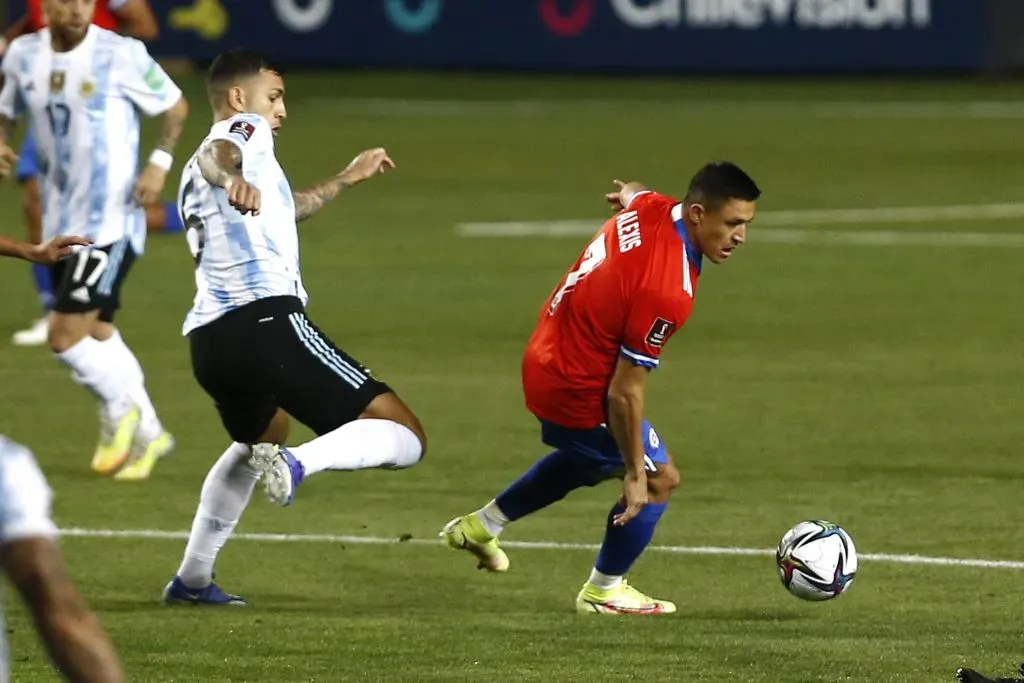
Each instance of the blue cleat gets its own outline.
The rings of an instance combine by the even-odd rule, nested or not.
[[[247,601],[240,596],[226,593],[212,582],[203,589],[195,590],[188,588],[177,575],[166,587],[163,593],[163,601],[166,605],[173,606],[187,605],[192,606],[248,606]]]
[[[303,480],[305,475],[305,470],[303,466],[286,448],[270,443],[262,443],[253,446],[250,464],[261,472],[265,493],[272,502],[282,506],[288,506],[293,503],[296,490]]]

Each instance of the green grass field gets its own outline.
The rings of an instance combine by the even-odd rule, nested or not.
[[[764,189],[761,211],[1024,203],[1024,86],[984,82],[651,81],[299,74],[290,81],[290,120],[277,145],[296,187],[340,170],[363,147],[386,144],[400,170],[349,193],[301,228],[310,313],[337,342],[396,388],[423,418],[432,450],[420,467],[404,472],[326,473],[310,480],[291,509],[277,509],[258,495],[239,528],[242,533],[329,534],[432,541],[443,522],[485,502],[545,451],[520,397],[519,358],[540,303],[587,241],[585,237],[464,238],[456,233],[458,223],[592,219],[594,231],[607,213],[601,198],[615,176],[681,195],[692,172],[709,158],[730,158],[748,169]],[[1024,388],[1023,250],[983,235],[1020,232],[1022,218],[798,226],[801,230],[878,231],[979,233],[982,246],[779,243],[766,234],[786,224],[751,229],[748,243],[726,266],[705,269],[694,315],[669,346],[649,389],[649,413],[683,471],[684,483],[655,536],[658,546],[769,548],[801,518],[826,518],[846,526],[863,552],[1024,561],[1021,503]],[[218,581],[252,601],[251,609],[227,611],[167,610],[158,598],[180,562],[183,540],[68,538],[63,543],[75,577],[112,636],[134,681],[610,681],[947,682],[961,663],[1007,675],[1023,656],[1024,573],[1017,569],[901,564],[865,559],[851,592],[831,604],[804,604],[783,591],[770,557],[647,553],[630,576],[641,589],[677,601],[681,613],[654,621],[577,617],[572,604],[595,555],[588,550],[514,549],[508,576],[482,576],[467,558],[437,545],[240,541],[229,543],[218,566]],[[193,270],[183,237],[155,237],[129,281],[120,327],[146,368],[149,389],[180,448],[144,485],[119,484],[90,475],[88,464],[96,433],[96,406],[44,350],[0,347],[1,431],[33,447],[56,492],[55,515],[61,526],[100,530],[188,530],[205,471],[228,443],[211,404],[193,380],[180,324],[193,296]],[[598,544],[617,486],[609,482],[509,528],[508,540]],[[0,343],[36,314],[27,267],[7,262],[1,271]],[[21,606],[7,596],[16,681],[53,681]],[[200,141],[209,123],[197,81],[189,82],[194,114],[178,161]],[[8,233],[21,233],[16,192],[0,189]]]

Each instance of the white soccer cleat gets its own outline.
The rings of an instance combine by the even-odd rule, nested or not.
[[[250,465],[261,472],[265,493],[272,502],[282,506],[288,506],[293,503],[296,489],[305,477],[305,471],[303,465],[295,459],[286,448],[270,443],[262,443],[253,446],[251,456],[249,460]]]
[[[12,338],[12,343],[17,346],[39,346],[47,343],[48,339],[49,320],[46,315],[33,323],[29,328],[15,332]]]

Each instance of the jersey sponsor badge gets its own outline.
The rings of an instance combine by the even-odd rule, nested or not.
[[[645,340],[648,345],[655,348],[661,348],[674,328],[674,324],[666,319],[657,317],[646,336]]]
[[[88,99],[92,97],[96,92],[96,82],[87,79],[82,82],[81,87],[81,95],[84,99]]]
[[[241,136],[245,142],[248,142],[254,133],[256,129],[254,125],[248,122],[239,120],[233,123],[229,130],[229,134],[235,134]]]

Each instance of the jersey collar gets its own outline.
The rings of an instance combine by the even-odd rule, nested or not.
[[[676,231],[683,243],[688,261],[694,266],[699,274],[701,270],[703,255],[694,247],[689,238],[683,218],[683,204],[681,203],[674,206],[671,211],[671,214]]]

